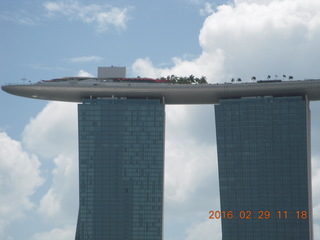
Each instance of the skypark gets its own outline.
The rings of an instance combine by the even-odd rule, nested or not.
[[[2,89],[8,93],[19,96],[37,99],[73,102],[82,102],[83,99],[98,98],[136,98],[163,99],[166,104],[217,104],[220,99],[262,96],[307,96],[308,100],[315,101],[320,99],[320,79],[315,80],[279,81],[259,81],[251,83],[245,83],[233,84],[229,83],[219,84],[175,84],[164,82],[160,84],[156,84],[148,82],[130,82],[94,81],[90,80],[86,81],[68,81],[64,83],[60,82],[52,82],[18,85],[10,85],[2,86]]]

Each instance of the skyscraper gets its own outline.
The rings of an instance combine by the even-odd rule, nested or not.
[[[95,99],[97,100],[85,100],[79,107],[79,164],[80,204],[76,235],[76,240],[88,239],[137,240],[162,240],[163,198],[164,152],[164,105],[158,100]]]
[[[294,96],[290,97],[259,97],[222,100],[215,107],[219,171],[221,209],[224,213],[222,219],[222,230],[223,240],[256,240],[291,240],[312,239],[311,169],[310,164],[310,127],[309,102],[305,96]]]
[[[55,79],[30,85],[12,85],[2,86],[2,90],[15,95],[37,99],[76,102],[83,102],[79,106],[79,145],[80,201],[76,239],[105,240],[131,239],[162,240],[164,148],[164,104],[217,104],[215,108],[216,118],[223,240],[264,240],[313,240],[312,219],[311,188],[309,101],[320,100],[320,80],[292,81],[259,81],[255,83],[233,84],[173,84],[146,79],[125,79],[125,69],[112,67],[108,69],[100,68],[98,78],[69,78]]]

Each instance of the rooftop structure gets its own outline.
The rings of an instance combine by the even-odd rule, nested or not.
[[[261,96],[288,96],[307,95],[310,101],[320,100],[320,80],[289,81],[273,82],[266,81],[250,83],[203,84],[182,84],[131,82],[110,82],[105,79],[91,78],[85,80],[82,78],[74,78],[73,80],[62,82],[44,82],[28,85],[10,85],[2,86],[3,90],[11,94],[19,96],[38,99],[73,102],[82,102],[83,99],[98,98],[117,98],[121,97],[128,98],[149,98],[153,99],[164,98],[166,104],[216,104],[222,99]]]
[[[116,67],[113,66],[109,67],[98,67],[98,78],[125,78],[126,76],[126,68],[124,67]]]

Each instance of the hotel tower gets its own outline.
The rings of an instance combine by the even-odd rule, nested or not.
[[[79,152],[79,212],[75,240],[163,240],[163,212],[165,104],[215,104],[216,132],[218,151],[219,181],[221,206],[222,240],[313,240],[312,213],[310,143],[310,118],[309,101],[320,100],[320,80],[290,81],[271,80],[252,83],[214,84],[172,84],[162,80],[153,79],[125,78],[125,67],[100,67],[97,78],[60,78],[29,85],[10,85],[2,86],[2,90],[15,95],[37,99],[78,102]]]

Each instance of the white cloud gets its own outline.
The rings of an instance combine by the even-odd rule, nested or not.
[[[51,72],[55,72],[66,71],[67,69],[62,67],[52,66],[43,66],[39,64],[28,64],[26,65],[35,70],[42,70]]]
[[[214,146],[206,145],[202,145],[190,138],[188,139],[181,139],[181,135],[173,140],[169,139],[166,139],[166,160],[165,183],[165,197],[170,201],[180,202],[187,201],[197,189],[199,189],[200,185],[204,183],[206,179],[217,172],[216,163],[216,156]]]
[[[26,147],[26,148],[40,156],[48,158],[53,158],[57,156],[61,153],[63,153],[69,156],[75,153],[77,149],[77,105],[73,103],[51,102],[34,118],[33,117],[25,128],[23,134],[23,143]]]
[[[75,235],[75,227],[67,226],[63,228],[55,228],[52,230],[48,232],[44,232],[35,234],[32,239],[33,240],[58,240],[56,239],[63,240],[67,240],[74,239]]]
[[[50,13],[58,12],[63,11],[63,10],[65,7],[62,3],[52,2],[46,2],[45,1],[44,6],[49,12]]]
[[[214,115],[212,106],[176,106],[166,105],[166,137],[165,160],[165,238],[172,239],[186,239],[189,234],[196,228],[198,224],[208,217],[208,211],[213,209],[220,210],[219,200],[218,177],[216,150],[214,139]],[[180,236],[180,238],[172,237],[172,235]],[[186,229],[191,230],[186,233]]]
[[[313,218],[316,224],[317,223],[319,226],[319,230],[320,228],[320,187],[319,189],[320,183],[320,157],[318,156],[317,156],[312,159],[312,188],[313,208]]]
[[[44,8],[48,11],[48,16],[53,18],[59,15],[65,16],[72,20],[79,20],[85,23],[94,24],[98,32],[103,32],[107,30],[112,26],[118,29],[125,29],[127,22],[129,19],[128,14],[129,8],[127,7],[121,8],[95,4],[85,5],[75,0],[65,1],[48,1],[43,4]]]
[[[272,2],[276,1],[279,2],[284,0],[258,0],[260,1],[254,0],[235,0],[233,1],[237,4],[246,3],[252,4],[250,3],[254,4],[265,5],[267,5],[271,3]]]
[[[105,31],[113,27],[119,30],[125,30],[127,26],[127,22],[129,21],[129,12],[132,7],[115,7],[105,4],[84,4],[79,1],[75,0],[60,0],[56,1],[47,1],[43,3],[43,7],[46,11],[46,17],[53,19],[60,16],[65,16],[71,21],[80,21],[87,24],[91,24],[95,26],[96,31],[100,33]],[[0,12],[0,21],[14,22],[18,24],[29,26],[37,25],[44,20],[44,16],[39,12],[34,10],[32,14],[28,11],[24,9],[21,9],[14,12]]]
[[[27,26],[31,26],[36,25],[36,18],[24,10],[21,9],[15,12],[8,12],[0,13],[0,20],[4,21],[13,22],[23,25]]]
[[[178,57],[172,58],[174,66],[171,68],[158,68],[153,65],[150,59],[147,58],[143,59],[141,58],[136,60],[132,66],[133,73],[140,76],[161,77],[165,77],[169,75],[186,76],[193,75],[197,77],[206,76],[210,82],[217,82],[225,80],[224,66],[223,66],[225,59],[224,52],[218,49],[212,54],[203,53],[200,57],[192,60],[185,60]]]
[[[71,157],[65,156],[61,154],[54,159],[55,167],[52,172],[52,184],[50,188],[46,194],[42,197],[38,211],[44,217],[56,220],[60,224],[76,224],[76,221],[78,209],[78,161],[76,153]]]
[[[78,172],[77,127],[77,105],[72,103],[50,102],[35,118],[31,119],[29,123],[25,128],[23,134],[23,143],[27,146],[29,150],[36,153],[40,156],[47,158],[55,164],[51,171],[51,175],[47,176],[49,184],[46,192],[41,198],[37,211],[40,218],[49,221],[52,228],[49,232],[43,232],[34,235],[32,239],[36,240],[41,239],[70,239],[74,238],[76,224],[78,211]]]
[[[264,77],[268,75],[281,74],[293,75],[297,78],[311,77],[318,73],[316,72],[312,61],[316,58],[315,50],[319,55],[318,43],[320,34],[319,27],[319,16],[320,2],[313,0],[302,1],[298,0],[292,1],[274,1],[267,6],[263,5],[243,3],[235,5],[237,7],[227,6],[220,6],[217,13],[213,14],[207,18],[201,31],[199,38],[200,44],[204,52],[212,55],[217,49],[221,49],[225,55],[225,68],[228,73],[233,75],[240,74],[247,79],[254,75],[259,75],[256,77]],[[304,64],[308,61],[308,65]]]
[[[215,9],[214,8],[215,4],[214,3],[210,3],[206,2],[204,5],[204,6],[201,10],[200,8],[200,13],[202,16],[206,16],[210,14],[214,13]]]
[[[166,106],[166,113],[167,117],[166,122],[166,153],[165,186],[165,218],[167,226],[165,230],[166,236],[174,235],[181,236],[188,240],[197,239],[209,239],[213,236],[221,236],[221,230],[220,221],[207,221],[209,210],[220,210],[219,198],[218,175],[216,153],[214,141],[208,140],[208,135],[214,136],[213,113],[213,108],[206,107],[198,109],[200,107],[192,106]],[[204,129],[205,127],[206,131],[199,133],[199,129]],[[175,226],[175,231],[171,230],[171,226]]]
[[[81,57],[76,57],[68,59],[70,62],[79,63],[97,62],[98,62],[102,60],[103,60],[103,58],[98,56],[83,56]]]
[[[43,180],[40,175],[40,163],[35,155],[31,155],[23,150],[20,143],[12,139],[5,133],[0,133],[0,187],[1,191],[0,198],[0,238],[4,239],[5,234],[4,232],[9,223],[24,216],[27,211],[35,207],[30,198],[36,190],[43,182]]]
[[[314,236],[320,236],[320,225],[315,225],[314,228]],[[318,239],[316,237],[313,239]]]
[[[83,70],[80,70],[77,75],[77,76],[82,77],[93,77],[93,74],[90,73]]]
[[[202,108],[198,106],[170,106],[166,105],[166,138],[165,161],[165,197],[168,204],[180,204],[194,198],[195,192],[202,188],[207,183],[208,179],[217,175],[216,147],[213,141],[206,141],[208,136],[198,136],[197,132],[199,128],[206,126],[207,130],[205,134],[209,131],[213,134],[214,130],[214,126],[209,123],[213,118],[213,108]],[[209,191],[216,188],[216,196],[218,192],[217,184],[212,183],[211,189],[206,189],[203,191]],[[207,194],[202,194],[202,198],[206,198]],[[201,111],[205,109],[206,113],[204,115]],[[189,209],[190,212],[194,210]]]
[[[78,137],[77,130],[77,105],[72,103],[50,102],[35,118],[30,120],[23,133],[23,142],[28,149],[46,158],[53,159],[55,166],[52,172],[52,184],[45,195],[41,199],[39,208],[39,212],[43,217],[55,219],[61,223],[67,223],[74,222],[76,217],[78,208],[76,203],[78,202],[78,153],[77,141]]]
[[[137,59],[133,65],[133,70],[137,75],[150,74],[157,76],[164,76],[173,74],[186,76],[191,74],[200,76],[205,74],[210,82],[222,82],[229,81],[233,77],[240,77],[244,80],[250,80],[252,76],[265,79],[267,75],[293,75],[296,79],[311,78],[316,77],[319,73],[317,65],[317,61],[320,51],[318,44],[320,37],[320,2],[316,0],[285,0],[281,1],[273,1],[268,4],[259,4],[246,1],[241,1],[234,5],[220,5],[213,14],[207,17],[200,32],[199,41],[202,51],[200,56],[192,60],[185,60],[175,56],[172,68],[158,68],[153,65],[150,59]]]
[[[187,236],[186,240],[190,240],[209,239],[220,239],[222,238],[221,229],[221,225],[220,220],[209,220],[209,219],[205,221],[200,223],[195,224],[187,230]]]

